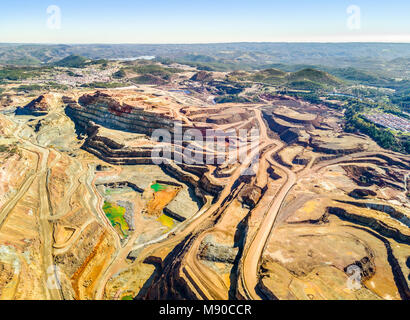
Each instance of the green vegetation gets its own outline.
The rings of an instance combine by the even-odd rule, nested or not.
[[[189,54],[182,57],[182,60],[184,60],[192,62],[209,63],[216,62],[217,60],[211,56],[194,54]]]
[[[117,72],[113,76],[117,79],[125,77],[127,73],[134,73],[139,75],[131,79],[133,83],[138,84],[154,84],[158,85],[167,83],[171,78],[173,74],[178,73],[184,71],[177,68],[164,67],[163,65],[155,64],[149,61],[129,61],[122,63],[126,66]]]
[[[39,91],[43,89],[44,89],[44,87],[36,84],[31,84],[33,85],[23,85],[19,86],[16,90],[18,92],[24,92]]]
[[[362,84],[373,85],[385,85],[389,82],[385,77],[379,76],[368,71],[366,71],[356,68],[350,67],[346,67],[348,68],[329,69],[329,72],[333,75],[343,79],[358,82]]]
[[[248,67],[243,66],[239,67],[237,63],[231,59],[225,60],[227,59],[220,59],[213,57],[209,55],[195,54],[189,54],[177,59],[176,58],[176,62],[196,68],[203,71],[228,71],[242,69],[251,69]]]
[[[295,72],[285,72],[281,70],[273,68],[266,69],[254,72],[247,72],[239,71],[233,72],[228,75],[228,80],[233,81],[247,81],[263,83],[264,84],[285,87],[290,89],[316,91],[321,91],[335,87],[339,87],[342,85],[342,81],[325,72],[310,68],[303,69]]]
[[[69,87],[65,85],[60,84],[55,82],[49,82],[44,86],[49,90],[53,90],[51,89],[58,90],[65,90],[69,89]]]
[[[16,58],[8,60],[7,63],[7,64],[11,65],[26,66],[33,66],[40,65],[41,63],[41,61],[35,57],[16,57]]]
[[[345,115],[346,122],[345,131],[350,132],[355,132],[359,131],[364,134],[368,135],[370,137],[383,148],[405,153],[410,154],[410,140],[408,136],[395,134],[390,130],[379,126],[366,119],[360,114],[368,108],[374,108],[377,106],[367,103],[355,101],[352,101],[348,103]]]
[[[70,70],[68,70],[66,71],[67,75],[68,75],[72,77],[83,77],[80,75],[75,73]]]
[[[397,105],[388,104],[384,104],[380,106],[380,109],[387,113],[388,113],[410,120],[410,115],[403,112],[402,111]]]
[[[117,79],[121,79],[126,77],[126,73],[124,69],[120,69],[120,70],[114,73],[113,76],[113,77]]]
[[[319,90],[323,90],[327,87],[325,85],[321,83],[308,80],[300,80],[298,81],[292,81],[287,84],[287,87],[291,89],[306,90],[314,91]]]
[[[400,110],[408,112],[410,111],[410,79],[398,79],[394,78],[387,73],[382,72],[385,70],[364,70],[351,67],[346,68],[323,68],[331,74],[353,83],[360,85],[360,87],[356,87],[352,89],[352,94],[359,97],[363,97],[372,98],[378,101],[382,99],[398,107],[393,111],[386,109],[386,111],[394,114],[399,115]],[[397,76],[401,76],[399,73]]]
[[[109,61],[105,59],[99,59],[95,60],[90,60],[92,61],[85,63],[88,65],[100,65],[104,68],[108,66]]]
[[[259,82],[271,84],[275,85],[276,84],[283,84],[286,78],[287,74],[287,73],[277,69],[270,68],[268,69],[262,70],[255,73],[249,76],[247,79],[254,82]]]
[[[126,213],[126,209],[122,207],[112,203],[105,201],[103,206],[103,210],[106,215],[110,221],[113,227],[118,226],[125,237],[127,235],[129,228],[129,227],[126,221],[125,222],[124,214]]]
[[[224,103],[248,103],[257,102],[259,101],[256,97],[253,99],[233,94],[229,95],[226,95],[215,97],[215,102],[219,104]]]
[[[95,82],[93,83],[85,84],[81,85],[81,87],[94,88],[100,88],[104,89],[111,88],[116,88],[125,87],[129,84],[113,82]]]
[[[203,59],[198,58],[198,55],[185,55],[184,57],[175,59],[163,58],[158,58],[154,60],[165,65],[169,65],[173,63],[177,63],[190,66],[202,71],[223,71],[244,70],[248,70],[252,69],[248,66],[244,66],[240,65],[232,61],[226,60],[216,60],[218,59],[212,60],[204,57]],[[208,59],[210,61],[204,61]]]
[[[147,74],[156,76],[160,77],[164,79],[169,79],[172,74],[178,73],[184,71],[180,69],[164,67],[160,65],[154,64],[143,65],[145,64],[141,65],[133,66],[132,71],[142,75],[147,75]]]
[[[321,71],[312,68],[308,68],[290,74],[289,79],[292,82],[305,81],[309,81],[315,83],[317,83],[323,85],[333,86],[337,86],[341,84],[341,81],[336,78],[325,72]]]
[[[41,74],[49,68],[42,68],[22,67],[9,67],[1,69],[0,70],[0,80],[18,81],[23,80],[40,76]]]
[[[69,88],[68,86],[62,85],[54,82],[50,82],[44,85],[33,84],[25,85],[21,85],[15,89],[18,92],[25,92],[40,91],[59,90],[68,90]]]
[[[325,102],[321,100],[318,94],[313,92],[288,92],[286,89],[285,91],[281,91],[277,93],[284,94],[297,98],[302,99],[309,102],[313,104],[322,104],[326,105],[331,108],[339,108],[339,106],[334,104]]]
[[[408,83],[408,85],[407,89],[400,90],[400,91],[395,93],[390,99],[391,102],[396,105],[402,110],[406,112],[410,113],[410,83]]]
[[[84,68],[86,65],[87,59],[81,56],[75,55],[71,55],[67,57],[62,59],[62,60],[55,62],[54,65],[61,67],[81,68]]]
[[[387,75],[393,78],[403,78],[403,70],[408,70],[410,51],[410,44],[364,43],[349,43],[343,44],[335,43],[221,43],[219,44],[165,45],[132,45],[128,44],[120,45],[81,45],[38,45],[16,44],[4,44],[0,46],[0,64],[16,64],[23,65],[47,63],[60,60],[68,55],[77,55],[84,56],[94,59],[114,59],[120,56],[124,58],[145,55],[155,56],[162,60],[187,62],[204,69],[224,71],[261,69],[268,65],[303,65],[315,66],[323,70],[322,66],[337,69],[345,69],[334,75],[345,79],[341,74],[345,73],[346,78],[359,78],[366,79],[368,73],[377,77]],[[347,68],[356,68],[360,69],[358,74]]]
[[[132,82],[136,84],[149,84],[156,85],[165,84],[166,82],[166,80],[162,79],[162,78],[147,74],[148,75],[142,75],[131,79]]]
[[[14,144],[4,145],[0,145],[0,153],[5,153],[7,154],[7,158],[12,156],[16,154],[21,158],[22,156],[21,152],[17,145],[18,144],[12,143]]]
[[[129,295],[122,297],[121,300],[126,301],[128,301],[133,300],[133,296],[132,295]]]

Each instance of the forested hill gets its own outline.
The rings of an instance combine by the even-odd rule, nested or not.
[[[0,64],[31,65],[39,65],[45,63],[55,62],[71,55],[77,55],[92,59],[116,59],[133,58],[141,56],[153,56],[164,59],[168,59],[200,65],[204,65],[218,69],[244,69],[267,68],[271,65],[284,64],[317,65],[342,68],[347,67],[357,67],[367,70],[382,70],[393,73],[403,74],[402,70],[407,70],[410,63],[410,44],[366,43],[222,43],[220,44],[181,44],[159,45],[120,44],[114,45],[105,44],[61,45],[6,44],[0,44]]]

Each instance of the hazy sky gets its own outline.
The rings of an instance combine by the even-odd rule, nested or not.
[[[272,42],[287,41],[320,41],[324,42],[353,41],[369,41],[410,42],[410,0],[392,0],[388,1],[370,0],[345,1],[341,0],[298,0],[294,1],[260,0],[148,0],[110,0],[57,0],[53,1],[33,0],[0,0],[0,42],[55,43],[184,43],[266,41]],[[47,8],[51,5],[57,5],[61,11],[61,24],[54,18],[56,11],[47,13]],[[353,4],[360,8],[360,23],[358,23],[358,11],[349,14],[346,9]]]

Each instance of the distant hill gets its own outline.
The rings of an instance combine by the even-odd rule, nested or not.
[[[410,68],[410,57],[399,57],[401,58],[397,58],[390,61],[391,64],[401,66],[408,68]]]
[[[224,71],[266,69],[268,65],[286,65],[313,66],[321,70],[326,70],[322,67],[337,68],[358,68],[364,71],[376,71],[381,74],[386,74],[390,77],[410,79],[410,71],[408,65],[410,54],[410,44],[401,43],[219,43],[217,44],[165,44],[161,45],[125,44],[112,45],[108,44],[54,45],[14,44],[0,44],[0,64],[32,65],[36,64],[53,63],[71,55],[81,56],[90,59],[110,59],[133,58],[147,55],[171,61],[181,61],[192,64],[206,70],[219,70]],[[295,69],[287,71],[296,71]]]
[[[285,85],[291,88],[298,89],[304,89],[309,90],[322,89],[328,87],[336,87],[341,85],[344,82],[326,72],[310,68],[303,69],[295,72],[286,72],[278,69],[271,68],[253,72],[233,72],[228,75],[228,79],[232,81],[249,81],[265,83],[275,85]]]
[[[267,69],[260,71],[259,72],[260,75],[263,75],[267,77],[282,77],[286,75],[286,72],[283,71],[278,69],[270,68],[268,69]]]
[[[204,71],[200,71],[193,76],[191,78],[192,81],[207,82],[212,81],[213,79],[212,73]]]
[[[270,69],[261,70],[256,72],[249,76],[248,76],[247,80],[272,84],[280,84],[287,80],[286,79],[287,73],[283,71],[277,69],[269,68]]]
[[[346,80],[360,82],[364,84],[375,85],[384,85],[390,81],[384,77],[375,74],[370,72],[355,68],[350,67],[348,68],[344,68],[332,69],[327,71],[333,75]]]
[[[87,59],[84,57],[76,55],[71,55],[67,57],[54,63],[55,66],[63,67],[80,68],[84,67],[86,65]]]
[[[342,84],[340,80],[333,76],[323,71],[318,70],[310,68],[306,69],[304,69],[290,74],[289,79],[290,82],[307,82],[305,81],[311,82],[318,83],[322,85],[335,86]]]

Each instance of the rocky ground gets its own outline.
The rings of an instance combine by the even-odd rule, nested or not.
[[[337,110],[284,96],[256,103],[249,102],[213,104],[201,90],[195,93],[177,92],[166,86],[141,86],[121,90],[92,90],[87,88],[61,92],[51,92],[37,97],[12,99],[8,107],[16,112],[0,114],[0,298],[11,299],[230,299],[409,299],[410,215],[408,176],[410,161],[408,156],[384,150],[366,136],[343,133],[343,115]],[[229,160],[229,153],[190,141],[176,148],[178,140],[172,140],[168,146],[181,156],[195,149],[202,161],[213,156],[215,161],[196,164],[179,163],[167,156],[161,165],[153,161],[152,152],[161,142],[149,138],[155,129],[168,129],[175,139],[175,120],[181,125],[182,134],[194,129],[203,133],[209,130],[237,131],[256,129],[261,133],[255,150],[241,162]],[[218,81],[214,91],[232,92],[239,89],[219,81],[223,75],[189,72],[189,77],[180,76],[184,83]],[[217,146],[252,145],[252,136],[248,135],[218,140]],[[246,169],[254,174],[242,176]]]

